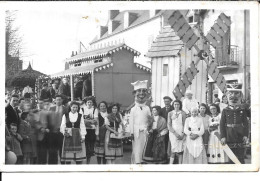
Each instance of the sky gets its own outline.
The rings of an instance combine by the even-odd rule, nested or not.
[[[81,9],[77,11],[64,10],[60,11],[51,9],[37,10],[24,10],[18,10],[17,15],[16,24],[19,28],[19,32],[23,39],[24,56],[22,59],[24,62],[23,69],[27,68],[29,61],[34,69],[49,75],[64,70],[65,66],[64,60],[72,55],[72,51],[79,51],[80,40],[86,48],[89,42],[93,40],[97,33],[96,33],[98,25],[102,25],[106,24],[108,13],[106,10],[101,11],[97,10],[87,10]]]

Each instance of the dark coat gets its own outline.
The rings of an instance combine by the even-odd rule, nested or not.
[[[61,83],[59,87],[58,93],[66,96],[67,97],[71,97],[71,93],[69,84],[64,85],[66,84]]]
[[[91,96],[92,94],[92,88],[91,81],[87,79],[83,82],[82,98],[83,99],[88,96]]]
[[[174,107],[170,106],[169,110],[166,111],[166,107],[162,108],[161,111],[161,115],[167,122],[168,120],[168,113],[172,111],[174,109],[172,108]]]
[[[10,128],[10,124],[13,123],[17,124],[17,125],[19,129],[20,121],[19,114],[20,112],[17,107],[15,108],[14,108],[9,104],[5,109],[7,115],[6,122],[7,125],[9,129]]]
[[[67,108],[63,105],[62,106],[62,110],[61,114],[57,113],[56,110],[57,106],[50,107],[50,113],[48,121],[48,128],[49,128],[51,132],[59,132],[61,123],[62,121],[62,116],[67,113],[68,113],[68,112]]]

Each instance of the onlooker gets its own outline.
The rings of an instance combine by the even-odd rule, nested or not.
[[[14,94],[15,95],[12,95],[10,103],[5,109],[5,110],[7,114],[6,123],[8,127],[8,129],[10,128],[10,124],[13,123],[14,123],[18,126],[18,130],[19,130],[20,120],[19,115],[19,111],[17,107],[19,103],[19,99],[18,95]]]
[[[71,96],[70,85],[68,84],[68,80],[67,78],[63,78],[61,83],[59,87],[58,94],[66,96],[66,99],[69,100]]]
[[[25,87],[24,88],[22,94],[22,96],[26,98],[30,98],[32,93],[33,93],[32,88],[28,85]]]
[[[17,160],[16,164],[22,164],[23,162],[23,156],[20,143],[23,139],[20,134],[17,133],[17,125],[15,123],[11,123],[10,128],[10,133],[11,139],[10,150],[12,151],[16,154],[17,158]]]
[[[214,102],[215,104],[219,104],[220,103],[220,99],[218,98],[218,94],[214,94]]]
[[[55,97],[58,93],[58,89],[56,88],[56,84],[54,83],[53,82],[52,86],[48,91],[51,98],[51,103],[55,98]]]
[[[43,85],[43,87],[40,93],[40,99],[41,99],[46,102],[48,102],[52,99],[49,91],[48,90],[48,86],[45,82]]]
[[[188,114],[188,118],[191,114],[191,108],[195,108],[194,107],[198,109],[198,102],[197,100],[193,98],[193,92],[192,94],[191,90],[187,90],[185,94],[185,99],[183,101],[183,111],[186,112],[187,116]]]

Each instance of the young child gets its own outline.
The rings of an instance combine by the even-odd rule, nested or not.
[[[210,135],[209,134],[208,150],[207,154],[208,158],[208,162],[211,163],[215,164],[220,163],[225,163],[229,161],[227,155],[225,154],[223,149],[221,149],[221,144],[217,137],[215,136],[215,132],[219,132],[220,119],[221,119],[220,109],[218,105],[217,104],[214,104],[210,105],[210,112],[211,114],[209,122],[209,128],[208,128]]]
[[[207,160],[206,153],[203,143],[202,135],[204,134],[204,127],[202,119],[198,117],[198,111],[197,107],[193,107],[191,110],[191,117],[187,118],[185,122],[184,131],[187,137],[186,138],[186,147],[184,150],[183,160],[183,164],[207,164]]]
[[[22,157],[23,159],[22,154],[23,156],[20,143],[23,139],[20,134],[17,133],[17,125],[15,123],[11,123],[10,126],[10,133],[11,139],[10,150],[13,151],[16,155],[17,156],[17,160],[16,164],[22,164]]]
[[[33,162],[33,155],[35,155],[34,151],[36,151],[33,148],[32,137],[31,132],[32,134],[32,129],[31,125],[29,121],[30,120],[28,112],[23,112],[21,115],[21,122],[19,132],[23,139],[22,142],[22,151],[24,156],[23,159],[23,163],[26,164],[32,164]]]

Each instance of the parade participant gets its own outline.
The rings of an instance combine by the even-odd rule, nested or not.
[[[89,164],[91,160],[91,157],[94,156],[94,146],[96,138],[96,135],[98,135],[99,128],[98,127],[98,111],[94,105],[95,99],[95,98],[91,96],[83,99],[85,100],[82,100],[86,103],[81,107],[80,112],[83,116],[86,129],[88,134],[86,135],[85,140],[86,150],[87,164]]]
[[[17,107],[19,103],[19,96],[15,94],[11,96],[11,99],[10,104],[8,104],[5,108],[5,112],[6,110],[7,116],[6,123],[8,127],[8,129],[10,128],[10,124],[13,123],[14,123],[18,126],[18,130],[19,130],[20,120],[19,115],[19,111]]]
[[[99,109],[98,118],[99,124],[98,122],[99,128],[99,133],[96,137],[95,148],[95,155],[97,156],[97,160],[98,164],[106,164],[105,153],[105,135],[107,130],[105,124],[105,119],[107,116],[108,115],[107,110],[107,103],[104,101],[103,101],[99,103],[98,108]]]
[[[65,96],[67,100],[69,100],[71,96],[70,87],[69,82],[68,84],[68,80],[67,78],[63,78],[61,83],[60,84],[59,89],[58,87],[59,91],[58,89],[58,94],[63,95]]]
[[[119,129],[120,127],[124,135],[124,126],[122,120],[122,116],[119,111],[120,111],[120,108],[118,104],[113,104],[110,109],[109,114],[106,118],[105,116],[105,126],[107,130],[105,134],[105,158],[107,162],[107,164],[115,164],[115,160],[118,158],[123,157],[123,148],[122,139],[118,138],[114,138],[118,136],[119,136]]]
[[[223,110],[223,109],[227,107],[228,105],[228,99],[226,95],[223,95],[222,98],[222,100],[219,105],[221,113]]]
[[[15,153],[16,157],[17,157],[17,161],[16,164],[22,164],[23,162],[23,156],[21,148],[21,142],[23,139],[20,134],[17,133],[17,125],[15,123],[11,123],[10,128],[10,133],[11,139],[10,150]]]
[[[47,162],[47,153],[48,143],[48,139],[47,137],[50,130],[48,128],[48,117],[49,115],[48,110],[44,109],[47,107],[43,105],[45,104],[49,104],[46,102],[44,103],[42,99],[39,99],[38,102],[37,107],[38,109],[33,111],[36,123],[35,122],[37,141],[37,146],[38,158],[37,163],[40,164],[46,164]]]
[[[58,89],[56,88],[56,84],[54,83],[53,82],[52,86],[48,91],[49,93],[47,94],[49,94],[51,98],[51,103],[54,99],[55,101],[55,97],[58,93]]]
[[[70,112],[63,115],[62,120],[61,126],[60,127],[60,131],[64,136],[63,146],[62,151],[61,163],[70,163],[73,159],[76,163],[77,164],[81,164],[83,160],[87,159],[86,158],[85,149],[84,139],[85,141],[85,135],[87,134],[82,114],[78,113],[79,109],[79,105],[77,102],[73,101],[70,104]]]
[[[221,147],[221,144],[219,140],[215,134],[215,132],[219,132],[220,118],[221,118],[220,109],[218,105],[216,104],[211,104],[210,107],[210,113],[211,113],[209,121],[209,126],[208,128],[210,135],[209,134],[208,149],[207,153],[208,161],[209,163],[214,164],[220,163],[224,163],[228,162],[228,158],[224,151]]]
[[[48,86],[45,82],[43,85],[43,87],[40,93],[40,99],[41,99],[46,102],[49,102],[51,100],[51,96],[49,91],[48,90]]]
[[[151,122],[147,129],[149,135],[147,137],[146,143],[144,149],[143,159],[145,162],[152,163],[164,163],[166,160],[166,151],[165,146],[166,148],[165,136],[168,132],[167,123],[165,119],[161,116],[161,107],[159,106],[153,106],[152,109],[153,118],[153,122]]]
[[[137,81],[131,84],[135,87],[134,88],[133,94],[135,95],[135,106],[131,108],[129,120],[130,131],[132,139],[133,139],[132,143],[133,147],[132,154],[132,164],[141,164],[142,162],[142,156],[144,148],[147,135],[147,128],[148,124],[152,121],[150,108],[146,105],[145,104],[145,103],[147,99],[147,80],[143,80],[145,81]]]
[[[208,106],[206,104],[202,103],[199,106],[199,113],[198,117],[202,119],[204,127],[204,133],[202,137],[203,138],[203,142],[205,147],[206,153],[208,149],[209,133],[208,129],[209,127],[209,122],[210,116],[208,114]]]
[[[221,142],[223,145],[227,144],[238,159],[243,165],[244,163],[244,143],[245,145],[248,139],[248,123],[247,118],[250,117],[250,113],[249,109],[242,105],[240,103],[242,95],[242,84],[227,84],[227,94],[229,106],[223,109],[221,117],[220,126],[220,130]],[[232,161],[229,162],[233,163]]]
[[[179,157],[178,158],[178,163],[181,164],[183,159],[183,154],[185,137],[184,130],[184,126],[186,118],[186,114],[183,110],[182,112],[182,102],[178,100],[175,100],[173,103],[173,109],[175,109],[168,113],[168,124],[167,124],[169,131],[169,137],[171,145],[171,150],[170,159],[169,163],[173,165],[175,156]]]
[[[55,106],[50,107],[50,114],[48,122],[48,128],[50,131],[48,134],[49,155],[48,164],[57,164],[58,162],[58,152],[60,156],[61,158],[62,147],[63,139],[63,135],[60,131],[60,127],[62,120],[63,115],[67,113],[68,113],[68,109],[63,105],[62,104],[63,100],[61,95],[56,95],[55,98]]]
[[[22,96],[26,98],[30,98],[32,93],[33,93],[32,88],[28,85],[25,87],[24,88],[22,92]]]
[[[36,147],[32,133],[33,133],[32,128],[30,122],[30,116],[29,112],[23,112],[21,115],[21,122],[20,126],[19,133],[22,137],[23,138],[22,143],[23,160],[23,164],[32,164],[34,163],[34,159],[36,154]]]
[[[204,133],[204,127],[202,119],[197,116],[198,115],[198,111],[197,107],[193,107],[195,108],[191,108],[191,117],[187,118],[185,122],[184,128],[184,132],[186,135],[186,146],[184,150],[183,159],[183,164],[207,164],[207,160],[206,153],[203,143],[202,136]]]
[[[198,110],[198,102],[197,100],[193,98],[193,92],[192,94],[191,90],[187,90],[185,94],[185,97],[183,101],[183,110],[188,116],[188,118],[191,114],[191,108],[196,107]]]
[[[173,106],[171,105],[172,99],[168,96],[167,96],[163,97],[164,102],[165,106],[165,107],[162,108],[161,113],[162,111],[162,116],[166,121],[167,123],[168,121],[168,113],[173,110]],[[165,150],[166,148],[166,158],[168,159],[170,157],[171,147],[169,140],[169,131],[165,136],[165,141],[166,145]]]

